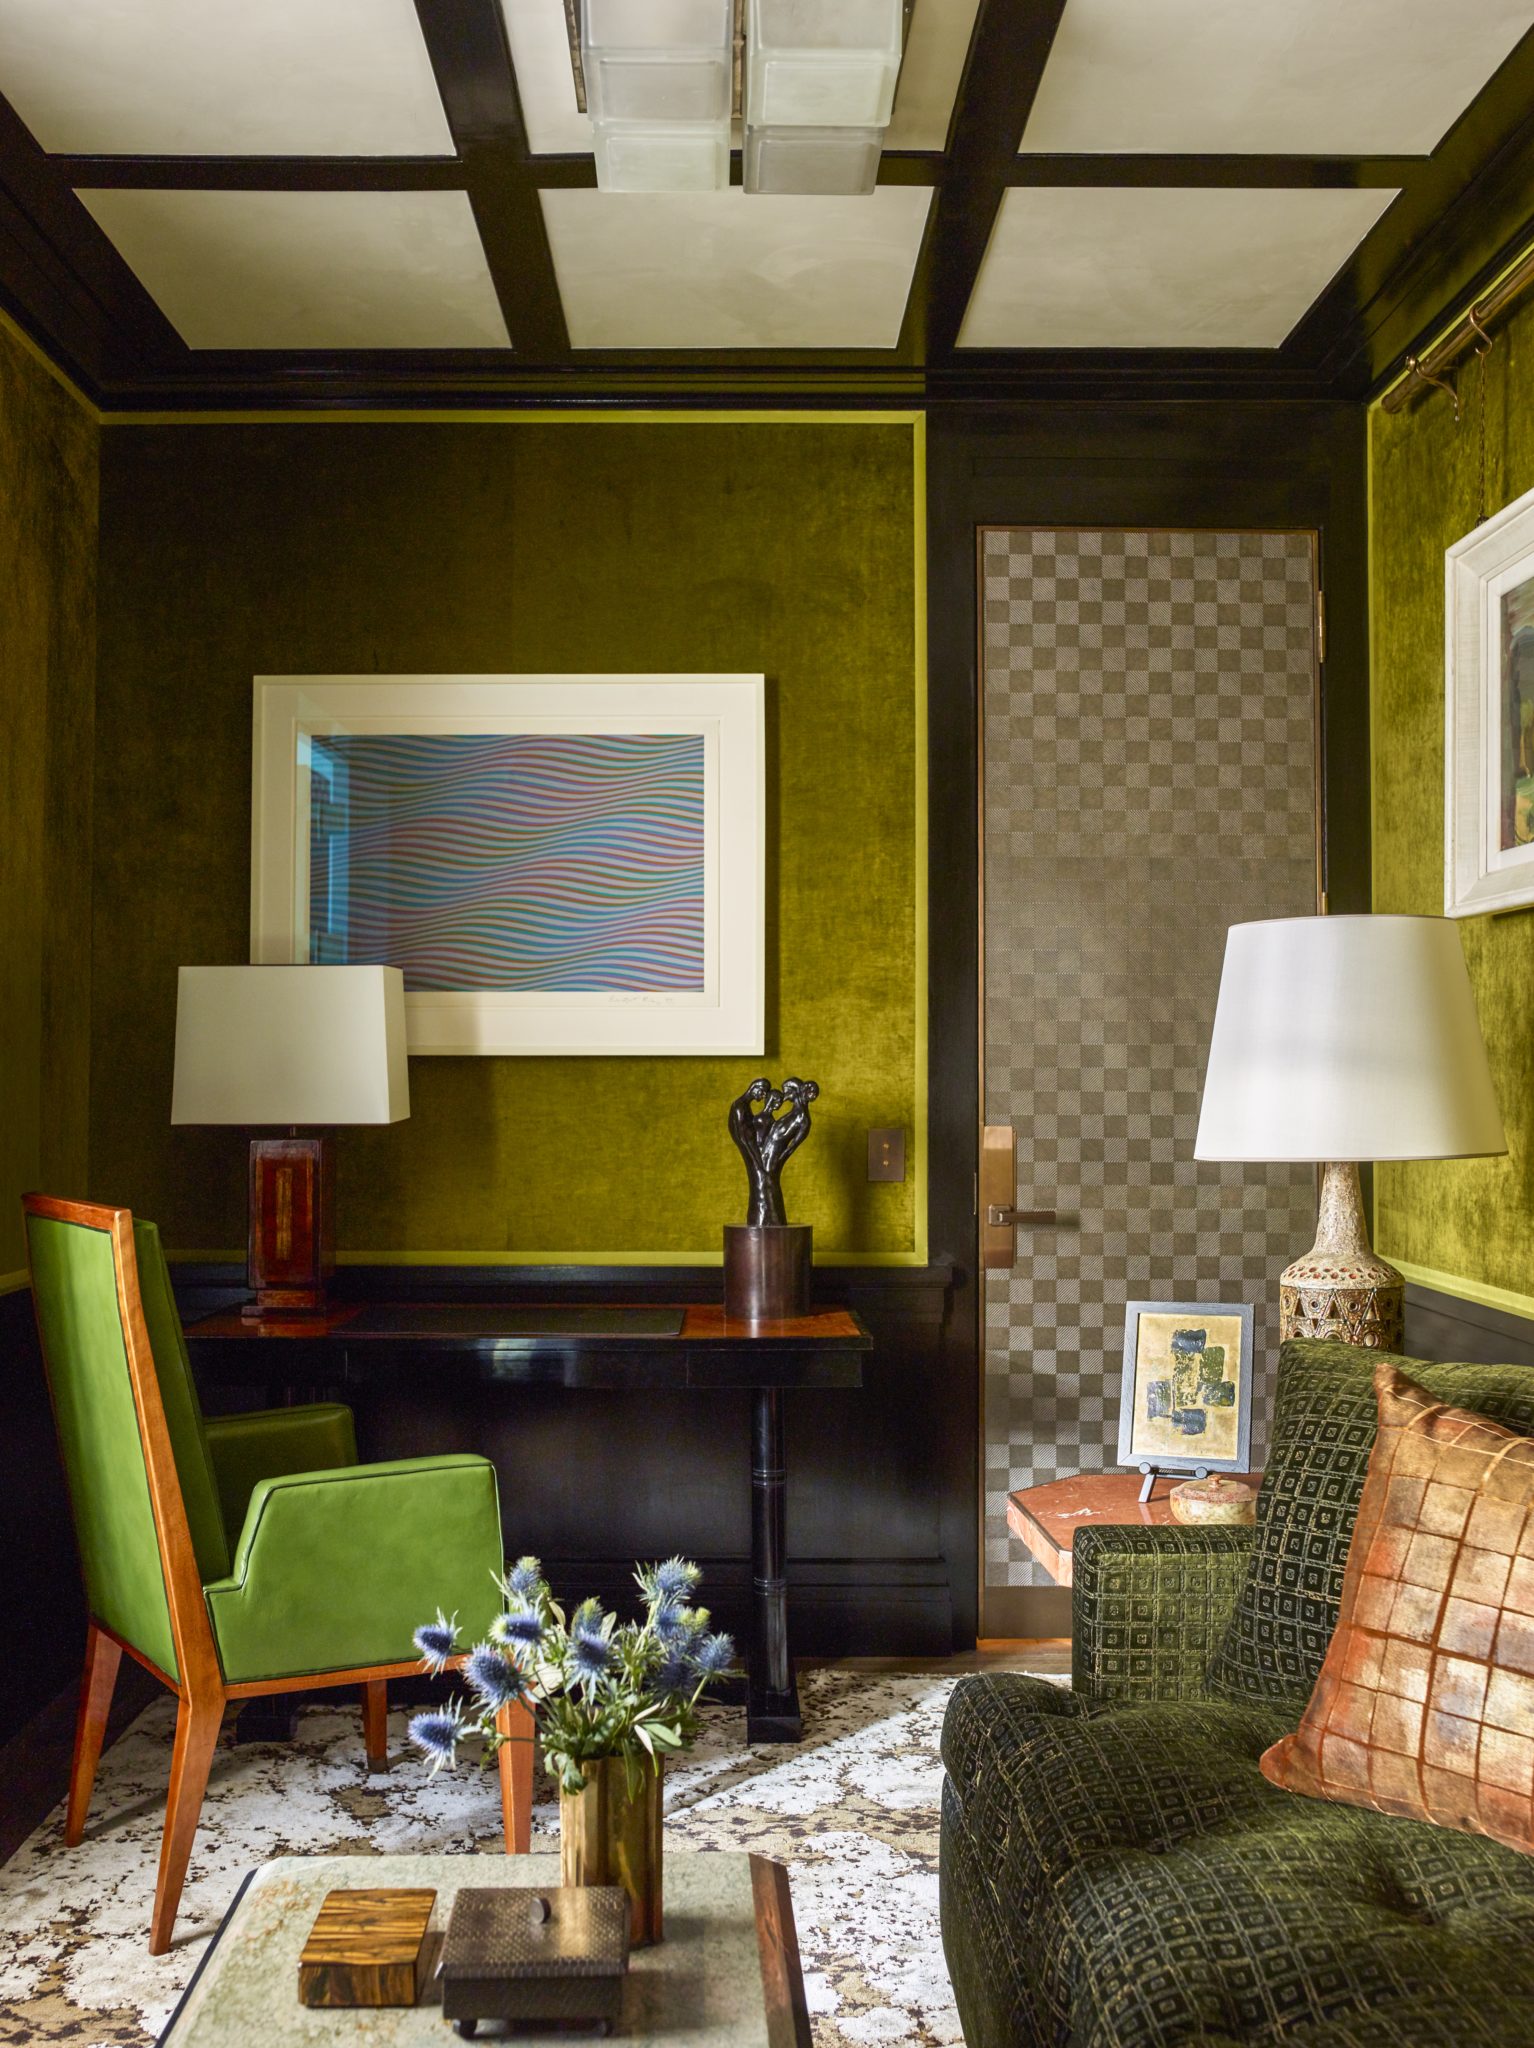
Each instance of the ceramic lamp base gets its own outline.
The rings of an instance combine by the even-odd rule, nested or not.
[[[1387,1351],[1398,1350],[1402,1340],[1404,1283],[1401,1273],[1374,1253],[1369,1245],[1356,1164],[1332,1162],[1324,1167],[1317,1237],[1312,1249],[1285,1269],[1280,1279],[1281,1338],[1331,1339]]]

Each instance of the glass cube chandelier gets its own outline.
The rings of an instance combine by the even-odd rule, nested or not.
[[[900,68],[909,0],[567,0],[582,104],[592,120],[598,186],[615,192],[716,190],[728,186],[732,115],[744,119],[744,184],[747,194],[861,194],[873,191]]]

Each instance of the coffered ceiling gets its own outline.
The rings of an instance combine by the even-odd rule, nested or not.
[[[625,196],[596,190],[588,124],[577,106],[559,0],[0,0],[0,299],[89,391],[111,406],[538,402],[633,396],[740,402],[1111,392],[1357,394],[1393,363],[1469,264],[1534,217],[1534,0],[1284,0],[917,0],[877,191],[865,198],[763,197],[723,192]]]

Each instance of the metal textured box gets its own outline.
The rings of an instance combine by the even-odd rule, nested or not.
[[[305,2006],[316,2007],[414,2006],[424,1977],[427,1932],[437,1892],[430,1889],[337,1889],[327,1893],[299,1958],[299,1998]]]
[[[460,1889],[453,1906],[439,1966],[445,2015],[463,2035],[472,2035],[479,2020],[572,2020],[610,2026],[619,2016],[629,1948],[629,1903],[621,1887],[552,1887]]]

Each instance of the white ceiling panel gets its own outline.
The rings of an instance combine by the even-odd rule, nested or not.
[[[112,189],[81,191],[78,195],[192,349],[356,349],[507,348],[509,342],[466,194],[458,191],[229,191]]]
[[[933,151],[943,151],[980,0],[919,0],[912,15],[891,124],[885,137],[888,148]]]
[[[1383,189],[1081,188],[1013,188],[1006,193],[959,338],[959,347],[1008,349],[1277,348],[1396,195]]]
[[[501,0],[530,149],[537,154],[592,154],[592,126],[577,105],[562,0]]]
[[[1028,152],[1268,153],[1361,155],[1429,153],[1534,22],[1530,0],[1525,0],[1359,0],[1135,0],[1068,0],[1021,146]]]
[[[739,189],[697,194],[634,195],[563,189],[540,194],[572,343],[578,349],[892,348],[896,345],[932,195],[928,187],[884,186],[868,196],[846,198],[747,196]]]
[[[914,12],[886,145],[891,148],[940,152],[944,147],[978,7],[978,0],[921,0]],[[576,103],[562,0],[501,0],[531,149],[538,154],[592,154],[590,123]]]
[[[412,0],[0,0],[0,88],[41,145],[50,152],[103,154],[452,155],[453,146]]]

